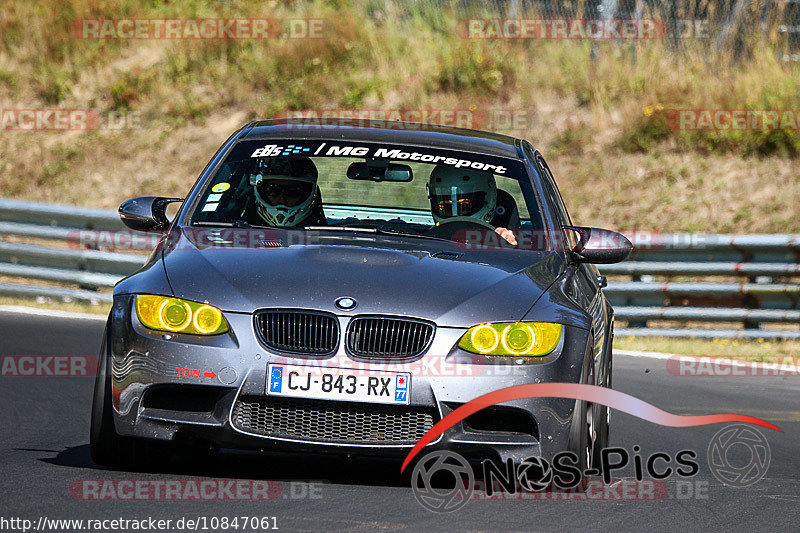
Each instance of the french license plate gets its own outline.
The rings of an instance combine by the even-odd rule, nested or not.
[[[409,404],[411,373],[376,371],[369,371],[339,368],[310,367],[281,364],[268,364],[267,389],[269,395],[303,398],[393,404],[404,404]]]

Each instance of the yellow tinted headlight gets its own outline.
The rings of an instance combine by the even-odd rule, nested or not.
[[[458,345],[463,350],[484,355],[505,356],[541,356],[546,355],[553,351],[560,341],[562,330],[561,324],[542,322],[515,322],[511,323],[491,323],[481,324],[471,327],[461,338]]]
[[[135,305],[138,318],[148,328],[164,331],[201,335],[213,335],[227,332],[229,327],[220,310],[210,305],[171,297],[156,295],[137,295]]]

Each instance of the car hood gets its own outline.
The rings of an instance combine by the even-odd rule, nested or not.
[[[369,235],[360,236],[317,235],[313,243],[291,244],[291,239],[281,239],[278,246],[226,246],[201,244],[191,235],[181,231],[163,254],[164,267],[175,296],[210,303],[228,312],[252,312],[257,309],[269,307],[318,309],[342,315],[357,314],[384,314],[413,316],[434,321],[441,326],[463,327],[484,321],[519,321],[555,279],[563,266],[555,253],[511,250],[469,251],[452,242]],[[348,312],[337,308],[334,303],[340,296],[356,299],[357,306]]]

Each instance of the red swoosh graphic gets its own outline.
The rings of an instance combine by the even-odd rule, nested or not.
[[[418,442],[408,454],[401,468],[401,474],[413,458],[428,444],[451,427],[465,418],[486,407],[508,401],[526,398],[548,397],[581,400],[604,405],[663,426],[676,427],[690,427],[729,422],[738,422],[751,423],[781,432],[781,429],[766,421],[752,416],[733,414],[695,415],[676,415],[662,410],[633,396],[611,389],[592,385],[569,383],[541,383],[514,386],[491,392],[476,398],[458,408],[446,416],[431,428]]]

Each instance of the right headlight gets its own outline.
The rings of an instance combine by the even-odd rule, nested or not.
[[[199,335],[214,335],[227,332],[229,327],[227,322],[218,308],[207,304],[166,296],[146,294],[136,295],[135,305],[138,318],[148,328],[176,333],[183,333]]]
[[[484,355],[517,357],[522,356],[534,357],[547,355],[555,349],[560,340],[562,332],[562,324],[543,322],[504,322],[502,323],[486,323],[473,326],[463,335],[458,344],[461,349],[470,352]]]

